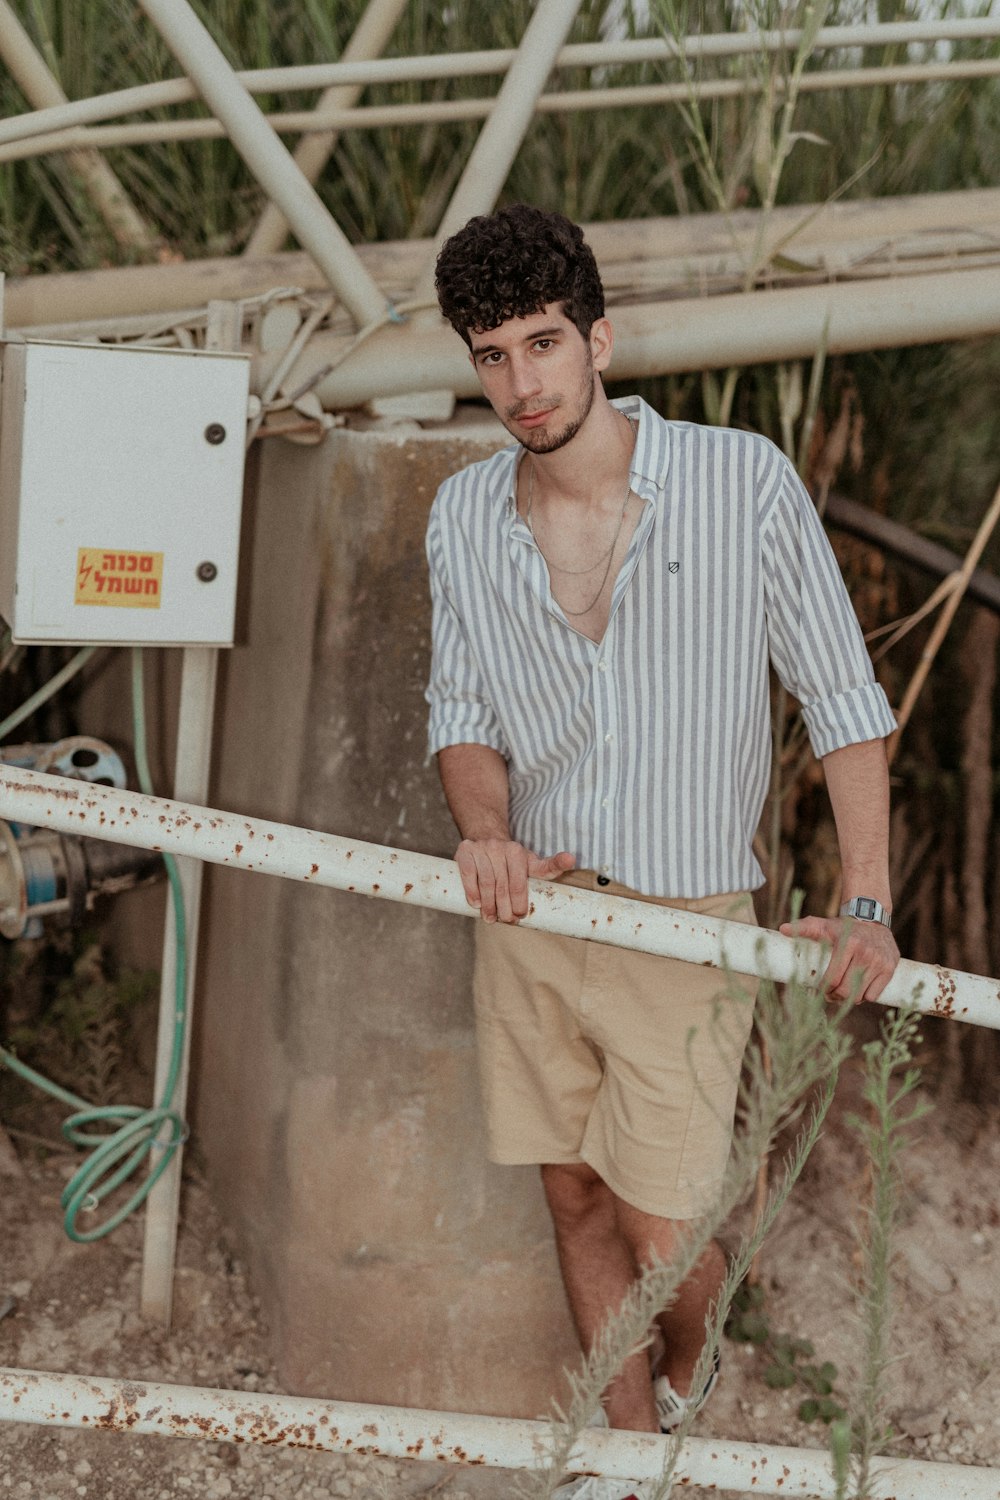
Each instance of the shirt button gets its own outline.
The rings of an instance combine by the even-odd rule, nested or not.
[[[602,873],[597,876],[597,884],[601,886],[606,886],[610,884],[610,877]]]
[[[607,809],[609,805],[609,799],[605,797],[602,801],[601,805],[603,809]]]
[[[598,663],[598,670],[605,672],[608,670],[606,660],[602,659]]]
[[[613,742],[613,736],[610,732],[605,735],[605,743],[609,744]]]

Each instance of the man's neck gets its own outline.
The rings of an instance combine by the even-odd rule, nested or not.
[[[611,490],[617,491],[628,477],[633,439],[627,418],[609,402],[602,386],[598,386],[592,407],[580,429],[568,443],[551,453],[525,456],[533,467],[535,491],[550,500],[585,505],[603,503]]]

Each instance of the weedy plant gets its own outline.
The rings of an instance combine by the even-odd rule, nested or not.
[[[733,1296],[803,1169],[830,1107],[839,1070],[850,1047],[836,1013],[815,990],[796,982],[779,988],[764,982],[758,998],[757,1027],[746,1056],[740,1093],[739,1123],[729,1168],[718,1201],[703,1218],[693,1222],[670,1265],[654,1260],[641,1274],[617,1315],[610,1319],[579,1370],[569,1375],[570,1399],[553,1424],[546,1472],[526,1481],[525,1494],[546,1499],[559,1482],[574,1444],[599,1405],[601,1394],[631,1354],[648,1345],[657,1314],[666,1308],[715,1235],[752,1189],[761,1157],[770,1153],[780,1134],[797,1128],[797,1134],[763,1210],[733,1256],[692,1387],[705,1384]],[[653,1490],[657,1500],[669,1493],[678,1451],[690,1423],[684,1422],[671,1441],[665,1470]],[[725,1051],[730,1043],[720,1025],[717,1044]]]
[[[828,1423],[846,1416],[846,1410],[836,1389],[838,1370],[831,1360],[815,1363],[816,1350],[810,1340],[775,1330],[768,1315],[765,1290],[761,1284],[744,1282],[736,1291],[725,1328],[727,1338],[734,1342],[751,1344],[761,1349],[771,1361],[763,1370],[763,1382],[772,1390],[787,1390],[797,1386],[806,1392],[797,1409],[799,1419],[804,1422],[819,1420]]]
[[[849,1494],[861,1500],[870,1493],[872,1459],[886,1447],[893,1435],[887,1408],[887,1373],[891,1362],[890,1343],[894,1238],[900,1215],[899,1162],[915,1123],[925,1116],[930,1105],[917,1091],[921,1075],[913,1063],[913,1048],[919,1040],[917,1013],[903,1009],[885,1017],[879,1039],[864,1046],[864,1099],[868,1110],[851,1121],[864,1147],[871,1174],[870,1191],[857,1231],[861,1265],[856,1295],[862,1350],[857,1380],[846,1416],[835,1422],[830,1441],[837,1468],[838,1500]]]
[[[800,1420],[827,1422],[839,1500],[865,1500],[870,1492],[871,1460],[891,1439],[885,1396],[891,1309],[892,1234],[898,1218],[898,1162],[910,1128],[927,1106],[915,1095],[920,1075],[911,1064],[917,1024],[913,1012],[889,1015],[879,1039],[864,1046],[864,1097],[869,1113],[854,1122],[870,1164],[871,1196],[858,1229],[863,1264],[857,1297],[861,1348],[858,1377],[846,1398],[835,1390],[838,1371],[831,1361],[817,1363],[811,1342],[772,1332],[761,1288],[745,1289],[746,1273],[790,1195],[823,1128],[850,1045],[843,1028],[844,1010],[835,1011],[816,990],[795,982],[780,988],[764,983],[758,999],[757,1030],[746,1057],[733,1153],[720,1198],[703,1220],[693,1222],[670,1266],[654,1260],[644,1271],[577,1371],[569,1372],[570,1400],[552,1424],[544,1472],[521,1480],[521,1494],[534,1500],[547,1500],[564,1476],[569,1454],[600,1403],[601,1395],[631,1355],[648,1346],[655,1317],[668,1305],[713,1238],[753,1190],[760,1156],[772,1151],[779,1136],[797,1132],[764,1207],[732,1256],[719,1302],[706,1329],[706,1344],[692,1383],[695,1390],[705,1383],[727,1319],[733,1335],[768,1347],[772,1360],[764,1379],[774,1390],[799,1384],[805,1393],[798,1409]],[[692,1418],[692,1412],[671,1439],[663,1473],[650,1489],[651,1500],[665,1500],[671,1489],[677,1458]]]

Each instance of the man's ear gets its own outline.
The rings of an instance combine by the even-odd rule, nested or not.
[[[589,341],[591,350],[593,367],[596,372],[600,372],[606,369],[610,363],[614,340],[612,325],[606,317],[602,317],[594,322],[590,331]]]

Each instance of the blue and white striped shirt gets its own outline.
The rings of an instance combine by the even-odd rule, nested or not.
[[[613,592],[607,631],[599,644],[574,629],[551,593],[547,567],[515,503],[518,444],[459,472],[441,485],[431,512],[427,540],[433,603],[433,658],[429,688],[431,753],[461,742],[492,746],[509,762],[511,836],[543,856],[569,849],[580,867],[594,868],[648,895],[694,897],[756,887],[764,877],[751,849],[771,771],[768,660],[801,705],[815,754],[888,735],[895,725],[885,694],[876,682],[850,599],[814,506],[781,450],[757,434],[665,421],[637,397],[614,403],[639,422],[631,469],[632,490],[645,503]]]

